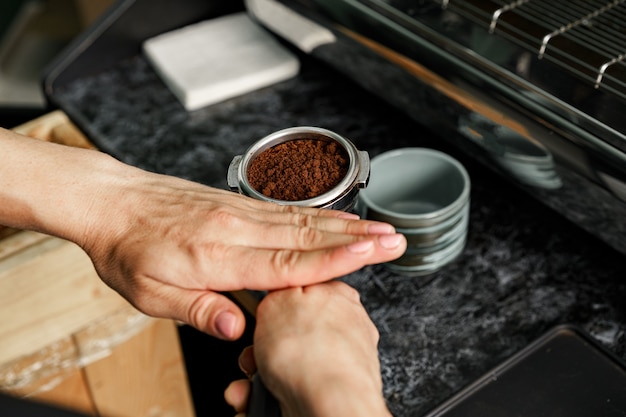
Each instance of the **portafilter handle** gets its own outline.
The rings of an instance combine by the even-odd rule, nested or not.
[[[278,402],[265,386],[258,373],[256,373],[252,379],[251,391],[249,399],[248,410],[247,417],[281,417],[281,410]]]

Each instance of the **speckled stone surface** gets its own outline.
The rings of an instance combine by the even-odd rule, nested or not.
[[[363,301],[381,333],[380,352],[385,395],[395,417],[422,415],[559,323],[577,325],[622,359],[626,360],[626,279],[624,257],[454,149],[449,145],[324,66],[312,61],[303,62],[301,74],[297,78],[188,114],[165,87],[144,59],[138,56],[98,75],[77,81],[59,96],[62,106],[100,148],[126,162],[153,171],[182,177],[226,189],[226,171],[231,158],[265,135],[282,128],[301,125],[320,126],[344,135],[372,156],[388,149],[406,146],[421,146],[441,149],[459,159],[468,169],[472,182],[470,224],[466,249],[456,261],[430,276],[413,278],[392,274],[382,265],[368,267],[342,278],[359,290]]]

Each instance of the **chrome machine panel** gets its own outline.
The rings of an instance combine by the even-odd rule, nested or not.
[[[248,11],[266,27],[307,53],[328,63],[424,125],[438,132],[453,144],[512,181],[518,186],[626,255],[626,0],[571,0],[567,2],[543,0],[247,0]]]

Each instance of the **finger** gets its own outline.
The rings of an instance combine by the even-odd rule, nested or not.
[[[224,393],[224,399],[230,406],[234,408],[237,413],[244,413],[247,409],[247,405],[251,387],[250,386],[250,381],[241,379],[231,382],[226,389]]]
[[[256,220],[260,224],[269,224],[273,226],[280,224],[287,226],[308,227],[328,232],[352,234],[356,235],[377,234],[387,234],[394,233],[395,229],[392,225],[383,222],[367,220],[363,220],[356,218],[346,218],[339,215],[328,216],[314,215],[298,212],[274,213],[262,213],[257,212],[249,214],[250,219]]]
[[[241,225],[225,228],[212,232],[213,245],[237,245],[263,249],[286,249],[307,251],[331,248],[350,244],[359,240],[364,236],[369,235],[368,231],[369,225],[365,223],[356,225],[357,221],[352,223],[355,227],[346,226],[341,231],[338,225],[336,232],[321,229],[315,226],[278,225],[271,223],[260,223]],[[375,234],[394,234],[393,228],[384,224],[379,224],[383,227],[376,227],[376,229],[385,228],[386,233],[371,233]],[[234,233],[241,230],[247,230],[247,233]]]
[[[394,229],[391,225],[382,222],[361,220],[357,214],[336,210],[313,208],[290,205],[282,205],[264,202],[247,197],[235,194],[236,198],[231,195],[228,204],[221,204],[219,208],[229,207],[235,210],[241,210],[240,214],[257,221],[278,224],[305,226],[314,227],[323,230],[341,233],[364,234],[373,234],[394,233]],[[223,189],[215,191],[223,194]]]
[[[257,369],[256,362],[254,356],[254,351],[252,346],[247,346],[249,347],[244,348],[238,359],[238,364],[240,368],[249,378],[253,376]]]
[[[379,333],[375,325],[371,320],[364,306],[361,301],[359,292],[353,287],[341,281],[331,281],[326,283],[332,291],[343,296],[355,305],[362,313],[361,317],[366,321],[366,326],[368,327],[371,339],[377,344],[380,337]]]
[[[379,333],[375,325],[370,318],[364,306],[361,302],[359,292],[353,287],[342,281],[333,280],[328,282],[304,287],[301,289],[305,293],[315,292],[322,293],[325,299],[329,299],[333,296],[340,296],[349,302],[356,310],[361,312],[357,315],[358,320],[364,320],[363,325],[368,329],[370,337],[373,343],[377,344],[379,340]],[[286,291],[296,290],[295,289],[285,290]],[[259,316],[259,312],[257,312],[257,317]],[[270,293],[270,295],[276,293]]]
[[[149,278],[142,283],[142,288],[138,289],[134,297],[130,297],[138,309],[149,315],[174,319],[190,325],[201,331],[218,338],[225,340],[236,340],[242,335],[245,328],[245,317],[239,307],[225,296],[216,292],[205,290],[191,290],[162,284]]]
[[[263,207],[247,211],[258,214],[258,219],[264,221],[270,221],[275,223],[298,224],[309,224],[301,219],[308,218],[319,219],[323,221],[335,221],[339,220],[339,224],[346,221],[356,221],[361,220],[359,215],[352,213],[336,210],[313,208],[303,207],[291,205],[283,205],[263,203]]]
[[[374,234],[392,234],[396,232],[392,225],[380,222],[313,216],[300,213],[290,213],[280,214],[276,213],[262,214],[255,212],[246,212],[228,207],[219,207],[205,213],[203,217],[204,223],[197,226],[196,238],[201,239],[205,236],[211,236],[213,242],[220,242],[225,245],[238,245],[265,248],[310,249],[316,249],[347,244],[358,236]],[[240,233],[243,229],[247,233]]]
[[[340,294],[352,302],[356,304],[361,305],[360,296],[359,292],[353,287],[344,282],[340,281],[330,281],[326,284],[330,290],[339,294]]]
[[[356,241],[344,246],[311,251],[275,250],[262,250],[243,247],[234,247],[224,248],[225,252],[219,256],[212,256],[214,271],[221,271],[225,278],[219,281],[224,287],[215,289],[228,291],[243,288],[253,290],[271,290],[296,286],[302,286],[327,281],[351,273],[369,264],[375,264],[390,261],[402,255],[406,248],[406,238],[401,234],[362,237]],[[233,259],[242,261],[233,263]]]
[[[194,199],[206,202],[213,205],[216,200],[220,201],[221,206],[227,205],[228,206],[242,209],[249,212],[266,213],[276,213],[280,214],[291,213],[298,213],[307,214],[312,216],[331,217],[347,217],[355,218],[359,216],[342,211],[298,206],[291,204],[279,204],[258,200],[248,196],[228,191],[205,186],[200,184],[183,180],[185,185],[181,190],[184,193],[190,193],[194,195]]]
[[[293,213],[300,213],[314,216],[329,217],[346,217],[346,213],[351,217],[359,217],[357,215],[338,210],[325,209],[299,206],[291,204],[279,204],[262,201],[244,195],[236,194],[237,201],[234,204],[240,207],[253,210],[252,211],[269,213],[269,212],[282,214]]]

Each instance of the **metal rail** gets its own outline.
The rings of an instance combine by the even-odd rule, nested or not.
[[[484,26],[489,33],[501,34],[521,45],[536,55],[538,59],[549,59],[569,71],[585,79],[595,87],[599,88],[608,83],[612,89],[617,91],[626,98],[626,0],[571,0],[567,1],[539,0],[432,0],[445,8]]]

